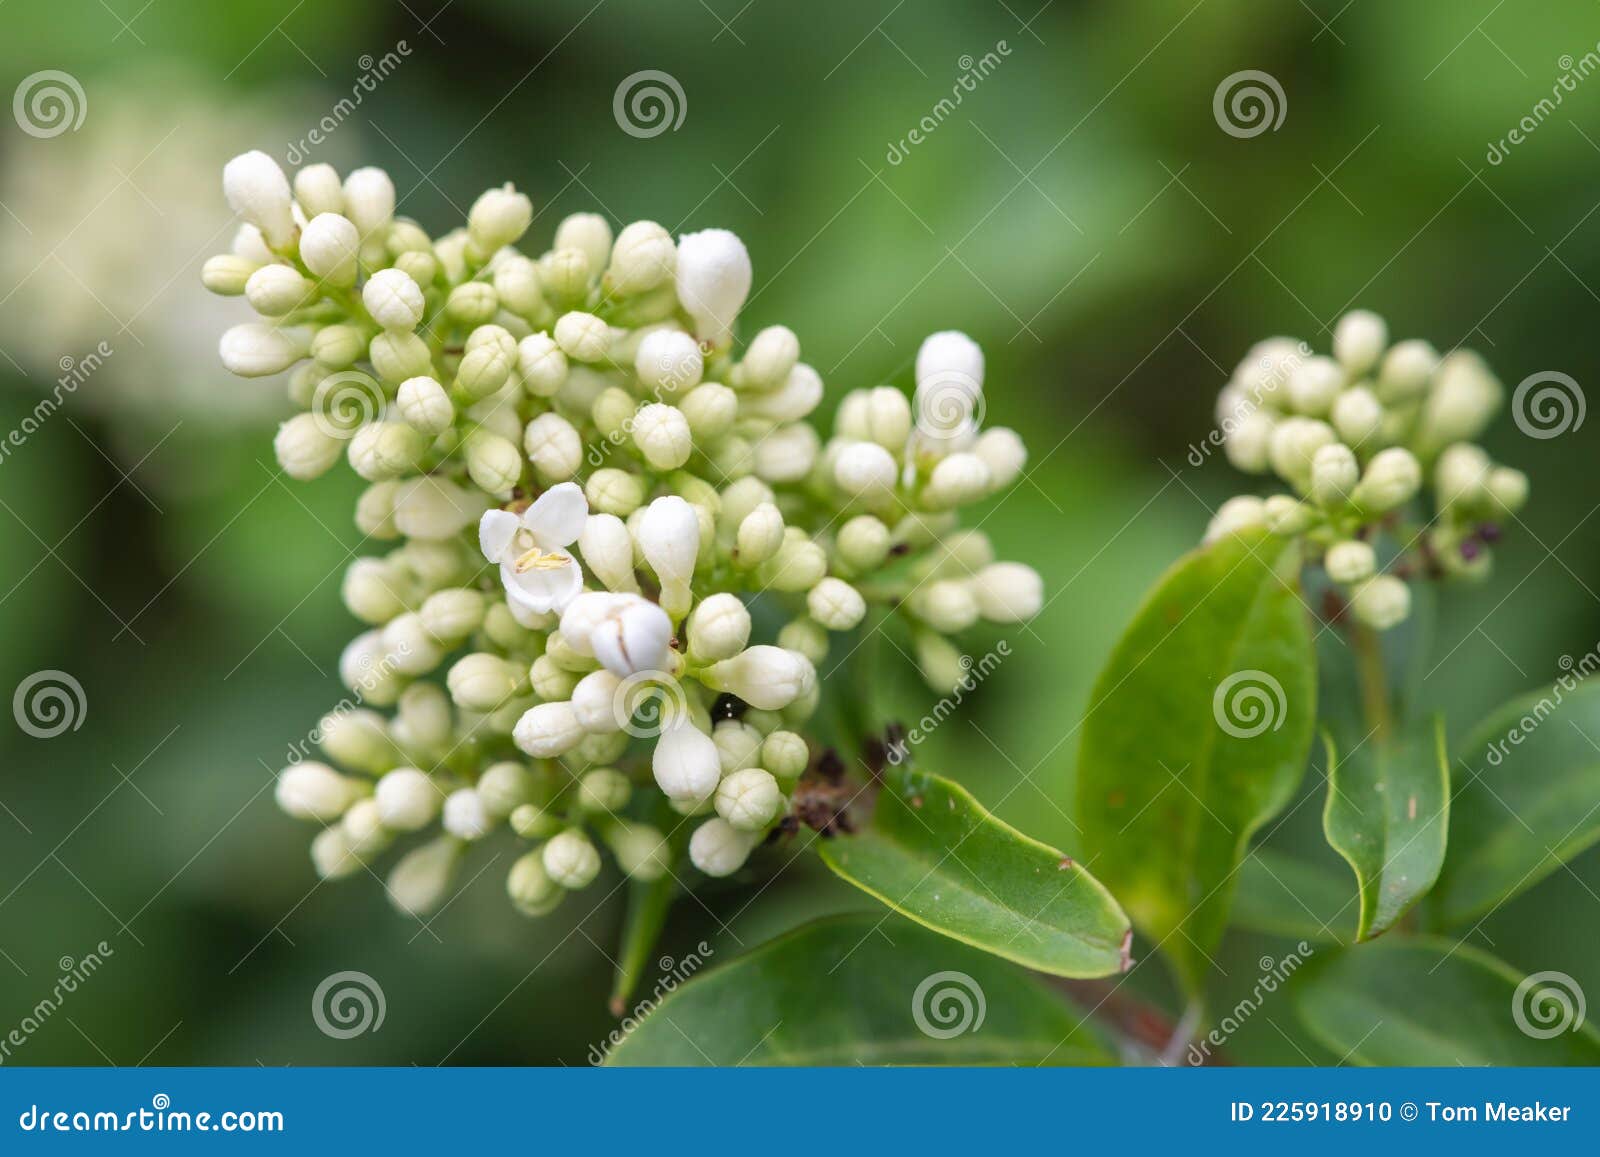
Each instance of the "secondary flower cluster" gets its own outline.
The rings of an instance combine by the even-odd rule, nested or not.
[[[1313,356],[1306,344],[1278,336],[1252,347],[1218,397],[1217,418],[1228,460],[1245,472],[1278,475],[1295,494],[1235,496],[1220,507],[1208,528],[1206,539],[1263,524],[1277,535],[1303,536],[1335,585],[1345,591],[1356,620],[1382,631],[1409,616],[1411,597],[1406,578],[1415,574],[1484,577],[1491,563],[1490,544],[1498,539],[1502,522],[1525,505],[1529,480],[1518,470],[1495,464],[1476,440],[1502,404],[1504,388],[1477,354],[1460,349],[1441,357],[1429,343],[1416,339],[1389,344],[1386,322],[1371,312],[1357,309],[1341,318],[1334,331],[1332,356]],[[1421,524],[1407,521],[1403,512],[1431,478],[1434,515]],[[1374,546],[1380,529],[1389,529],[1398,548],[1385,569]]]
[[[512,866],[506,887],[519,910],[539,915],[598,876],[603,845],[630,877],[655,880],[686,858],[707,875],[729,876],[790,812],[796,787],[819,761],[803,729],[817,707],[831,635],[902,620],[929,684],[946,691],[965,675],[953,635],[982,621],[1019,622],[1041,608],[1041,580],[1024,565],[997,562],[984,534],[958,529],[957,508],[988,498],[1017,479],[1026,458],[1020,438],[1003,427],[981,432],[983,354],[964,334],[936,333],[919,350],[914,400],[890,385],[847,394],[826,443],[807,421],[824,388],[787,327],[764,328],[737,352],[733,329],[753,280],[746,246],[724,229],[672,237],[648,220],[613,232],[603,217],[579,213],[559,222],[549,251],[531,258],[515,248],[534,220],[531,201],[508,185],[482,194],[463,227],[435,239],[395,213],[395,187],[380,169],[303,168],[291,182],[267,155],[252,151],[226,165],[223,190],[244,222],[230,253],[211,258],[202,277],[213,292],[243,296],[263,319],[231,328],[220,341],[224,365],[244,377],[291,371],[288,393],[303,411],[282,425],[274,444],[285,473],[309,480],[344,458],[369,484],[354,515],[363,534],[400,544],[348,567],[342,596],[368,629],[346,647],[339,669],[355,696],[323,720],[315,735],[330,763],[297,761],[280,774],[277,799],[290,814],[325,825],[311,845],[316,868],[328,878],[363,870],[400,834],[443,828],[396,863],[386,886],[400,908],[421,913],[442,902],[465,848],[506,826],[534,846]],[[754,607],[773,628],[772,642],[755,642]]]

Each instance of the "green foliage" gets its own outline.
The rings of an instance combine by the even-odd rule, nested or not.
[[[1345,882],[1328,869],[1267,847],[1252,848],[1241,864],[1232,917],[1233,925],[1242,929],[1314,943],[1339,943],[1347,940],[1348,911],[1356,899]]]
[[[1314,726],[1315,672],[1308,617],[1298,591],[1299,553],[1260,531],[1222,539],[1186,555],[1156,584],[1100,675],[1083,727],[1078,802],[1087,855],[1141,930],[1167,954],[1189,994],[1202,990],[1210,953],[1221,939],[1237,881],[1236,875],[1250,835],[1283,807],[1301,777]]]

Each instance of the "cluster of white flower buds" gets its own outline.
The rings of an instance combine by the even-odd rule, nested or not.
[[[395,187],[381,170],[308,166],[290,180],[266,154],[251,152],[225,167],[224,192],[244,221],[230,253],[210,259],[202,276],[213,292],[244,296],[263,319],[235,327],[220,342],[224,364],[244,377],[290,372],[289,396],[303,411],[282,425],[274,446],[286,474],[313,479],[344,457],[369,486],[357,503],[356,525],[370,539],[404,540],[386,554],[355,560],[342,585],[347,608],[370,627],[346,648],[340,673],[362,703],[325,717],[316,734],[329,763],[299,762],[282,771],[277,797],[286,812],[324,825],[311,850],[319,872],[333,878],[366,868],[398,834],[443,829],[392,867],[387,889],[401,909],[422,913],[443,901],[466,847],[506,827],[534,846],[514,863],[506,885],[517,908],[538,915],[597,878],[603,845],[628,877],[658,879],[686,858],[704,874],[726,877],[792,812],[796,787],[819,760],[803,729],[817,707],[831,633],[874,629],[883,617],[904,624],[925,678],[943,692],[966,674],[954,636],[979,622],[1016,623],[1041,609],[1041,580],[1029,567],[996,561],[986,535],[959,529],[957,508],[989,498],[1020,476],[1026,451],[1010,429],[981,430],[983,354],[954,331],[930,336],[917,357],[915,399],[889,385],[847,394],[826,444],[807,421],[824,389],[790,329],[773,325],[736,349],[733,326],[751,288],[751,259],[738,237],[716,228],[679,237],[646,220],[619,231],[587,212],[559,222],[551,250],[532,258],[514,248],[534,220],[530,200],[509,186],[482,194],[464,227],[436,239],[395,213]],[[774,641],[752,642],[755,607]]]
[[[1410,576],[1486,576],[1503,522],[1524,506],[1529,480],[1518,470],[1495,464],[1475,440],[1503,403],[1503,387],[1477,354],[1461,349],[1441,356],[1429,343],[1416,339],[1390,344],[1385,320],[1370,311],[1356,310],[1343,315],[1334,331],[1332,356],[1314,356],[1304,343],[1277,336],[1254,345],[1218,398],[1217,417],[1226,454],[1234,466],[1253,474],[1276,473],[1295,493],[1236,497],[1222,504],[1211,522],[1206,539],[1260,525],[1279,535],[1303,537],[1359,622],[1383,631],[1407,619],[1411,608]],[[1433,516],[1417,519],[1407,512],[1431,478]],[[1380,559],[1381,530],[1388,530],[1390,557]]]

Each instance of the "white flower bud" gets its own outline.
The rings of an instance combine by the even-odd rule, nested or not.
[[[1324,417],[1345,383],[1345,370],[1335,359],[1324,357],[1314,357],[1301,362],[1290,372],[1287,382],[1287,393],[1290,406],[1298,413],[1312,417]]]
[[[362,290],[363,303],[375,322],[387,329],[407,331],[414,330],[421,320],[426,306],[422,290],[412,278],[399,270],[390,268],[376,271],[369,277]]]
[[[579,723],[570,702],[558,701],[537,704],[524,713],[517,722],[513,731],[513,740],[519,749],[537,758],[553,758],[563,754],[575,746],[584,738],[585,730]]]
[[[1334,355],[1353,378],[1363,376],[1375,368],[1387,345],[1388,333],[1384,320],[1375,313],[1365,310],[1353,310],[1342,316],[1335,328],[1332,343]]]
[[[500,761],[484,769],[477,782],[475,789],[488,815],[497,819],[507,817],[520,806],[531,802],[535,785],[534,778],[525,766],[514,761]]]
[[[1527,476],[1521,471],[1507,467],[1497,467],[1490,472],[1487,481],[1489,496],[1498,508],[1506,514],[1514,514],[1523,507],[1529,495],[1529,482]]]
[[[605,668],[585,674],[573,687],[570,700],[576,719],[588,734],[610,734],[619,731],[624,721],[618,718],[620,711],[617,699],[622,680],[617,675]]]
[[[445,900],[461,857],[462,845],[452,837],[442,836],[409,852],[396,863],[386,882],[386,890],[392,903],[403,913],[419,917],[431,913]]]
[[[428,344],[417,334],[401,331],[385,331],[373,337],[368,347],[368,356],[375,371],[385,381],[397,384],[413,377],[430,375],[434,370]]]
[[[568,829],[551,838],[544,846],[541,857],[543,866],[550,879],[559,886],[571,890],[580,890],[592,882],[599,872],[601,864],[598,852],[588,838],[576,829]]]
[[[1439,364],[1439,355],[1428,342],[1417,339],[1396,343],[1384,357],[1377,378],[1377,396],[1386,404],[1414,399],[1423,393]]]
[[[752,338],[737,369],[736,385],[761,390],[774,389],[782,385],[797,366],[800,350],[798,338],[787,326],[775,325],[764,328]]]
[[[1348,501],[1360,478],[1360,467],[1353,450],[1341,443],[1336,442],[1320,447],[1313,456],[1311,465],[1310,496],[1324,507],[1338,506]]]
[[[275,798],[282,811],[297,819],[331,822],[340,818],[351,804],[361,797],[362,791],[358,781],[342,775],[324,763],[308,761],[290,765],[280,772],[275,786]]]
[[[777,427],[758,441],[753,448],[755,474],[768,483],[781,484],[798,482],[810,473],[816,461],[819,448],[818,434],[808,423],[797,422]]]
[[[833,470],[835,480],[841,489],[850,495],[864,495],[879,494],[889,491],[895,485],[897,470],[895,460],[888,450],[873,442],[855,442],[841,448],[834,459]]]
[[[434,669],[443,658],[443,651],[424,626],[419,615],[415,613],[405,613],[393,619],[382,628],[382,636],[386,662],[391,669],[405,675],[420,676]]]
[[[836,553],[841,562],[857,572],[869,571],[881,565],[887,557],[891,544],[891,537],[887,525],[872,515],[862,515],[851,519],[841,527],[835,545]]]
[[[728,719],[717,722],[713,727],[712,738],[718,750],[720,768],[724,776],[736,771],[757,766],[763,737],[760,731],[751,725],[737,720]]]
[[[525,839],[534,839],[547,838],[562,829],[562,821],[543,808],[533,804],[523,804],[516,808],[509,818],[510,825],[517,835]]]
[[[751,616],[738,596],[730,593],[716,593],[702,600],[696,605],[687,622],[688,653],[697,663],[714,662],[733,657],[746,648],[752,625]]]
[[[865,600],[855,588],[840,579],[829,577],[823,579],[807,593],[807,608],[811,617],[830,631],[844,631],[853,629],[864,618],[866,610]]]
[[[901,450],[910,434],[912,417],[910,402],[901,391],[891,386],[882,386],[866,391],[863,412],[865,438],[895,453]]]
[[[361,868],[362,862],[351,849],[348,836],[340,826],[331,826],[318,833],[311,843],[311,857],[317,874],[324,879],[338,879],[353,873]]]
[[[480,652],[464,656],[453,664],[447,675],[447,686],[452,699],[461,709],[488,714],[525,689],[525,680],[516,666],[492,654]]]
[[[564,218],[556,228],[552,248],[556,250],[575,250],[584,253],[590,270],[599,270],[605,267],[611,253],[613,241],[610,226],[602,216],[592,213],[576,213]]]
[[[264,152],[253,150],[234,157],[225,165],[223,176],[224,193],[231,208],[249,223],[257,227],[273,247],[281,248],[292,242],[294,230],[291,190],[287,179],[278,164]]]
[[[933,510],[945,510],[977,501],[989,492],[992,479],[987,467],[975,453],[957,452],[943,458],[935,466],[921,494],[922,505]]]
[[[779,630],[775,642],[781,648],[799,653],[816,665],[823,663],[830,650],[828,631],[824,626],[809,616],[802,616],[787,623]]]
[[[431,377],[419,376],[404,380],[399,388],[396,400],[400,415],[407,423],[420,432],[431,437],[441,433],[452,425],[455,415],[454,407],[443,387]]]
[[[624,523],[613,514],[589,514],[578,540],[578,549],[584,563],[608,590],[615,592],[637,593],[638,585],[634,570],[634,559],[632,539]]]
[[[525,317],[539,316],[545,308],[536,264],[531,259],[519,254],[500,259],[495,265],[492,284],[499,303],[512,313]]]
[[[915,365],[915,379],[919,387],[928,382],[950,377],[981,387],[984,378],[985,364],[981,349],[970,337],[958,331],[942,331],[931,335],[924,340],[917,354]]]
[[[1268,469],[1270,462],[1270,446],[1277,419],[1263,410],[1253,410],[1225,420],[1223,428],[1224,439],[1223,446],[1225,454],[1234,467],[1246,473],[1263,473]]]
[[[807,591],[823,578],[827,569],[826,552],[797,528],[790,528],[786,531],[784,544],[773,558],[761,568],[760,575],[768,587],[779,591],[792,592]]]
[[[542,849],[526,853],[514,863],[507,877],[507,893],[513,904],[519,911],[528,916],[543,916],[557,907],[565,895],[565,891],[551,879],[544,866]]]
[[[257,268],[249,277],[245,286],[245,298],[256,312],[267,317],[281,317],[306,303],[315,291],[315,285],[286,264],[269,264]]]
[[[768,501],[757,506],[739,523],[735,538],[735,564],[743,568],[755,567],[773,557],[785,542],[785,523],[777,507]]]
[[[714,741],[684,716],[679,716],[668,725],[658,738],[652,756],[652,769],[655,781],[667,798],[678,803],[696,804],[709,799],[716,790],[721,776],[720,755]]]
[[[300,259],[312,273],[335,286],[349,286],[355,283],[361,236],[351,220],[341,214],[325,212],[312,218],[302,232],[299,244]]]
[[[283,371],[308,354],[309,347],[302,333],[259,323],[244,323],[228,329],[220,339],[219,352],[225,368],[238,376],[249,377],[269,376]]]
[[[1340,438],[1351,447],[1359,447],[1378,433],[1383,423],[1384,411],[1375,394],[1363,385],[1344,391],[1334,402],[1331,412],[1331,421]]]
[[[607,839],[620,869],[631,878],[645,882],[661,879],[671,868],[671,849],[666,839],[658,829],[646,824],[624,822],[617,825],[609,834]]]
[[[973,625],[981,615],[975,593],[968,582],[956,580],[940,580],[919,587],[908,599],[915,614],[935,630],[947,634],[961,631]]]
[[[690,839],[689,852],[691,861],[697,869],[709,876],[722,877],[731,875],[745,863],[757,840],[757,835],[739,830],[719,817],[708,820],[695,830]]]
[[[611,342],[611,329],[601,318],[589,313],[575,311],[564,314],[557,322],[554,329],[554,340],[566,357],[579,362],[597,362],[603,359],[609,350]]]
[[[455,286],[447,297],[444,308],[446,317],[468,327],[476,327],[491,321],[498,309],[499,304],[498,295],[491,284],[478,281],[471,281]]]
[[[1368,543],[1357,540],[1345,540],[1330,546],[1325,554],[1324,565],[1330,579],[1343,585],[1358,583],[1370,578],[1376,571],[1376,557],[1374,549]]]
[[[736,235],[724,229],[710,229],[680,236],[677,249],[676,288],[679,302],[695,323],[697,336],[717,346],[729,341],[735,320],[747,297],[752,283],[752,268],[747,248]]]
[[[438,540],[452,537],[469,525],[477,522],[487,504],[486,497],[430,474],[401,483],[395,490],[393,500],[393,520],[400,533],[414,539]]]
[[[1487,486],[1492,463],[1487,453],[1480,447],[1471,443],[1457,443],[1446,448],[1439,456],[1434,468],[1434,483],[1438,505],[1442,507],[1457,505],[1470,509],[1481,507],[1487,496]]]
[[[762,832],[779,814],[784,805],[784,796],[775,778],[769,772],[757,767],[748,767],[731,773],[720,783],[714,798],[717,813],[733,827],[742,831]]]
[[[389,770],[400,762],[389,732],[388,722],[380,713],[367,709],[346,707],[331,712],[320,720],[317,727],[318,743],[324,753],[336,762],[346,767],[375,774]]]
[[[367,346],[365,332],[356,325],[334,324],[323,326],[315,331],[309,344],[309,352],[319,366],[329,370],[339,370],[348,368],[360,357]]]
[[[514,443],[497,435],[478,430],[466,439],[464,446],[466,464],[470,477],[479,488],[503,501],[509,500],[522,477],[522,457]]]
[[[336,463],[344,449],[344,443],[327,430],[317,416],[310,413],[300,413],[283,423],[274,438],[274,452],[280,467],[292,478],[303,481],[319,477]]]
[[[633,366],[642,386],[656,392],[657,397],[688,391],[700,383],[703,373],[703,358],[698,342],[689,334],[670,329],[656,329],[646,334],[639,344]]]
[[[804,738],[793,731],[779,730],[769,734],[763,742],[759,764],[780,780],[795,780],[805,771],[810,761],[809,748]]]
[[[355,559],[347,569],[341,587],[341,597],[347,609],[355,616],[372,625],[382,625],[405,611],[407,583],[396,567],[384,559],[367,557]]]
[[[1278,423],[1273,432],[1270,448],[1270,457],[1273,468],[1283,479],[1302,491],[1309,485],[1312,459],[1318,449],[1337,441],[1337,435],[1325,422],[1301,417],[1291,417]]]
[[[445,749],[453,740],[454,719],[449,697],[443,689],[435,684],[418,682],[411,685],[400,696],[397,716],[391,728],[395,742],[409,751],[436,751]]]
[[[1262,510],[1263,520],[1268,530],[1275,534],[1288,537],[1305,533],[1321,516],[1315,507],[1286,494],[1276,494],[1265,499]]]
[[[644,511],[639,522],[637,536],[641,554],[660,580],[662,608],[676,620],[688,612],[691,601],[690,586],[700,544],[700,520],[695,507],[681,497],[670,495],[655,499]]]
[[[352,855],[365,860],[381,852],[392,842],[393,833],[383,826],[375,801],[370,798],[363,798],[351,805],[342,818],[340,825],[346,836],[347,847]]]
[[[747,649],[738,655],[711,665],[702,674],[701,681],[715,690],[731,693],[752,706],[766,710],[779,710],[805,695],[815,685],[815,670],[811,662],[802,655],[773,646],[759,645]]]
[[[1404,581],[1392,575],[1383,574],[1373,577],[1356,588],[1351,596],[1351,608],[1359,622],[1380,631],[1387,630],[1409,617],[1411,601],[1410,589]]]
[[[1263,500],[1253,495],[1239,495],[1224,502],[1211,519],[1203,540],[1208,543],[1240,531],[1263,525],[1265,520],[1265,512]]]
[[[1381,451],[1372,458],[1352,496],[1356,504],[1369,513],[1377,514],[1386,512],[1408,502],[1419,490],[1422,479],[1421,467],[1412,452],[1400,447],[1392,447]]]
[[[567,481],[574,477],[582,464],[583,452],[581,439],[575,427],[563,417],[552,412],[545,412],[529,422],[524,432],[523,447],[541,480],[550,483]]]
[[[375,791],[375,798],[380,818],[385,826],[396,831],[417,831],[431,824],[440,811],[442,797],[440,791],[425,773],[415,767],[402,767],[389,772],[378,781]]]
[[[508,183],[498,189],[490,189],[479,196],[469,211],[468,230],[472,244],[483,256],[491,255],[503,247],[516,243],[528,229],[532,220],[532,203],[526,195],[516,192],[514,186]]]
[[[294,197],[307,220],[325,212],[343,213],[344,203],[341,182],[336,170],[330,165],[319,163],[302,168],[295,175],[293,181]]]
[[[670,664],[671,621],[663,608],[638,596],[618,595],[612,597],[618,600],[593,630],[588,640],[595,657],[609,670],[622,677],[647,672],[665,672]]]
[[[387,173],[377,167],[366,167],[352,171],[345,179],[343,187],[346,215],[358,230],[362,238],[367,238],[387,228],[393,219],[396,195],[393,183]]]
[[[715,442],[724,437],[732,428],[739,411],[738,395],[731,389],[718,383],[703,383],[690,390],[678,403],[694,438],[703,445]]]
[[[768,392],[758,393],[745,392],[740,398],[740,412],[743,417],[762,418],[781,423],[795,422],[809,416],[821,401],[824,391],[822,379],[815,369],[807,364],[802,363],[794,366],[778,386]]]
[[[1457,442],[1473,440],[1483,431],[1499,407],[1503,393],[1501,385],[1479,356],[1463,349],[1447,355],[1439,364],[1431,391],[1425,401],[1418,423],[1415,445],[1425,454]]]
[[[482,800],[473,788],[461,788],[450,793],[444,801],[442,811],[442,825],[449,834],[463,840],[473,841],[483,838],[493,829],[494,823]]]
[[[564,669],[549,655],[542,655],[535,659],[530,669],[530,683],[535,694],[544,701],[568,700],[578,680],[578,674]]]
[[[641,293],[656,287],[672,277],[677,264],[677,252],[669,233],[658,224],[647,220],[630,224],[622,229],[613,247],[606,276],[617,293],[624,296]]]
[[[403,422],[379,421],[362,426],[349,441],[347,455],[352,468],[363,478],[371,482],[412,472],[428,446],[427,437]]]
[[[599,768],[584,773],[578,782],[577,801],[581,809],[593,814],[611,815],[619,811],[626,805],[632,793],[632,786],[627,777],[614,768]]]
[[[207,259],[202,268],[201,279],[203,286],[212,293],[225,296],[236,296],[245,293],[251,276],[263,266],[253,259],[238,256],[230,253],[216,255]]]
[[[635,418],[632,433],[634,442],[648,463],[658,471],[676,470],[687,461],[693,448],[692,434],[687,419],[679,409],[664,403],[649,403],[640,407]]]
[[[991,489],[998,490],[1009,487],[1020,475],[1027,460],[1027,451],[1022,439],[1015,431],[1005,427],[994,427],[982,432],[973,447],[973,453],[988,467],[991,477]]]

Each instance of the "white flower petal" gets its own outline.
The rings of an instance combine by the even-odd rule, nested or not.
[[[582,588],[582,573],[578,563],[570,555],[566,555],[563,562],[554,566],[535,567],[519,573],[511,560],[502,563],[501,576],[509,600],[519,604],[527,610],[540,614],[564,608]]]
[[[518,517],[510,512],[496,509],[485,512],[480,521],[480,549],[488,561],[499,562],[510,546],[520,525]]]
[[[588,505],[582,489],[572,482],[565,482],[553,487],[540,496],[524,513],[521,523],[546,547],[566,546],[576,541],[582,531],[588,515]]]

